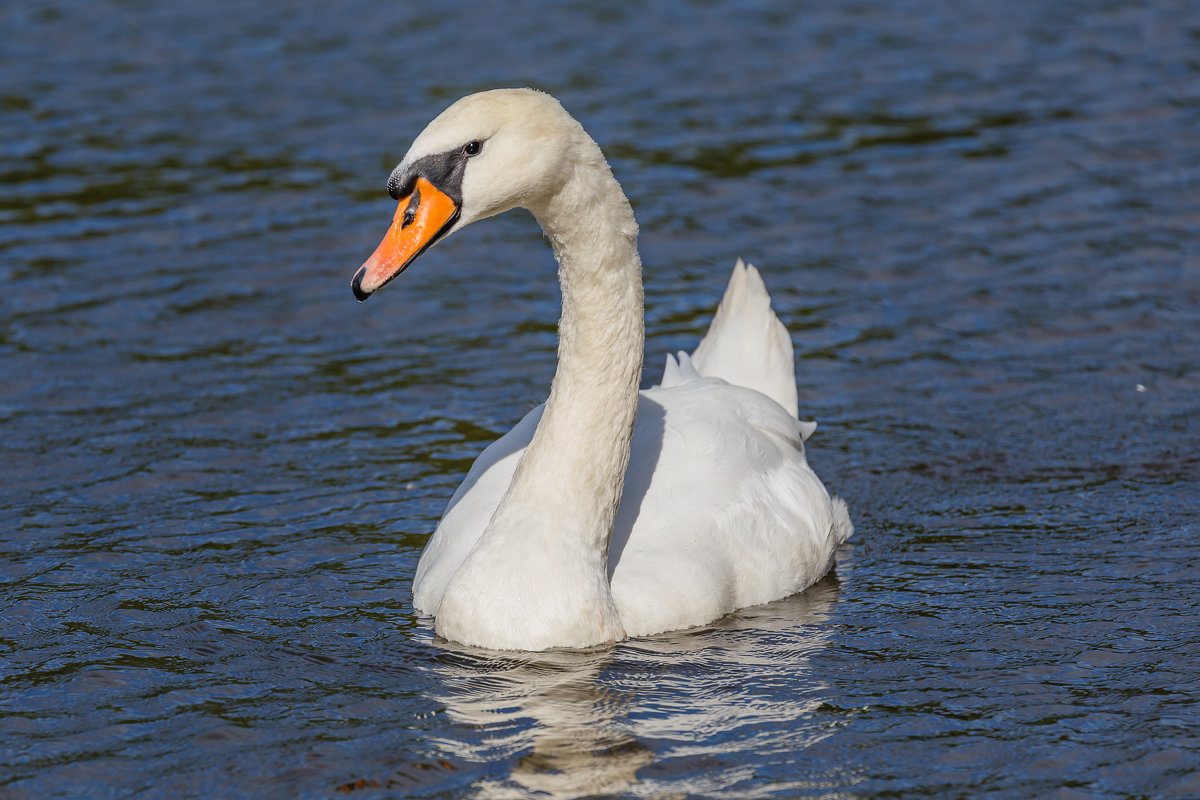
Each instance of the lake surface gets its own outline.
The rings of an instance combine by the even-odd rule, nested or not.
[[[1193,3],[734,3],[667,0],[642,7],[520,1],[488,8],[391,3],[7,3],[0,17],[0,797],[664,797],[1200,798],[1200,5]],[[666,352],[696,346],[737,256],[758,264],[795,342],[802,416],[820,421],[808,457],[829,488],[847,498],[857,529],[831,576],[801,595],[688,630],[581,653],[496,654],[440,642],[410,606],[409,586],[419,552],[474,455],[545,397],[553,370],[558,299],[553,259],[533,220],[522,211],[458,233],[364,306],[354,302],[348,282],[392,219],[385,178],[429,118],[470,90],[529,84],[556,94],[603,146],[638,215],[646,273],[647,383],[656,382]]]

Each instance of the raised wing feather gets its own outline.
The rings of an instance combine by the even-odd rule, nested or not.
[[[794,417],[798,417],[793,345],[786,327],[779,321],[771,307],[771,300],[758,270],[739,259],[707,333],[691,356],[692,362],[699,375],[720,378],[732,384],[752,388],[773,399]]]

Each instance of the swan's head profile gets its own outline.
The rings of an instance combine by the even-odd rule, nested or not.
[[[455,102],[426,127],[388,179],[388,193],[399,202],[391,228],[373,255],[358,269],[351,286],[360,302],[404,270],[419,255],[446,235],[471,223],[520,206],[536,211],[559,191],[572,174],[575,160],[602,155],[581,127],[552,96],[530,89],[501,89],[470,95]]]

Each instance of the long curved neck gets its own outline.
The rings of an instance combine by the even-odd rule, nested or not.
[[[607,553],[629,459],[644,346],[643,293],[633,211],[595,144],[587,138],[572,176],[555,195],[530,208],[552,243],[558,261],[562,298],[558,368],[539,424],[517,468],[511,484],[474,549],[447,588],[434,625],[449,639],[498,648],[535,649],[558,646],[586,646],[625,637],[610,590],[607,572]]]
[[[541,421],[504,503],[517,503],[552,492],[563,504],[549,521],[559,534],[584,537],[598,553],[602,570],[606,562],[608,542],[624,482],[636,410],[644,347],[643,286],[636,239],[637,229],[630,206],[605,164],[601,174],[573,180],[545,207],[534,212],[550,240],[558,262],[563,307],[559,325],[558,367]]]

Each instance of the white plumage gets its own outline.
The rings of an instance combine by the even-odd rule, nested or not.
[[[506,650],[576,647],[703,624],[740,607],[767,602],[803,590],[825,574],[852,528],[844,502],[831,497],[805,460],[804,443],[816,425],[799,421],[791,339],[772,309],[758,270],[739,261],[706,336],[691,355],[668,356],[661,385],[638,392],[643,336],[641,276],[632,211],[595,143],[552,97],[528,90],[502,90],[465,97],[432,122],[397,169],[397,175],[428,156],[475,140],[483,150],[464,165],[460,226],[518,205],[532,210],[555,247],[563,296],[558,370],[548,399],[478,457],[422,555],[413,584],[415,608],[434,615],[437,633],[456,641]]]

